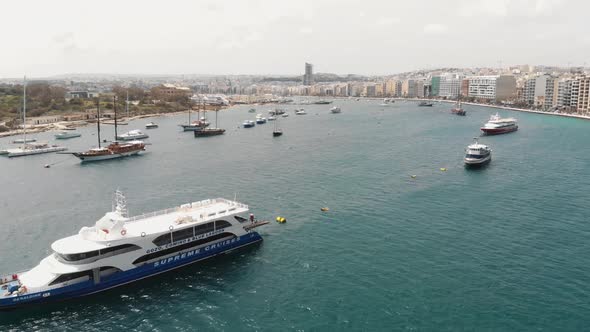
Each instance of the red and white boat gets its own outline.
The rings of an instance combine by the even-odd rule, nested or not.
[[[491,119],[480,129],[487,135],[494,135],[503,134],[516,131],[518,130],[517,120],[514,118],[501,118],[497,113],[489,118]]]

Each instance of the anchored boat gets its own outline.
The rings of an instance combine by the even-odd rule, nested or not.
[[[131,141],[141,139],[149,138],[149,136],[141,131],[136,129],[137,130],[132,130],[117,136],[116,137],[117,140],[127,141]]]
[[[257,221],[252,214],[246,215],[249,210],[247,205],[222,198],[209,199],[132,217],[128,217],[125,198],[121,192],[116,191],[113,211],[108,212],[91,227],[83,227],[77,234],[55,241],[51,246],[53,253],[42,260],[38,265],[27,271],[7,274],[0,277],[0,310],[75,298],[100,292],[168,271],[262,241],[262,237],[252,229],[269,223],[266,221]]]
[[[72,154],[83,162],[99,161],[120,158],[139,154],[140,152],[145,151],[145,142],[136,140],[125,142],[114,142],[105,147],[101,147],[100,124],[101,124],[100,117],[100,102],[97,98],[97,129],[98,147],[90,149],[84,152],[75,152],[70,154]],[[115,125],[115,137],[117,137],[117,126]],[[116,124],[116,106],[115,108],[115,122]]]
[[[79,137],[81,136],[81,134],[76,132],[67,131],[63,131],[53,136],[57,139],[67,139]]]
[[[202,128],[204,129],[194,131],[194,137],[205,137],[212,136],[221,135],[225,133],[225,129],[219,128],[218,125],[218,112],[216,109],[215,124],[215,128]]]
[[[517,120],[514,118],[501,118],[497,112],[496,114],[491,116],[489,121],[481,128],[482,132],[487,135],[495,135],[513,132],[518,130]]]
[[[12,143],[22,142],[22,147],[7,149],[0,151],[0,155],[5,155],[9,157],[9,158],[48,153],[63,151],[67,150],[67,148],[62,146],[56,145],[50,145],[44,142],[34,143],[29,143],[37,140],[33,138],[27,138],[26,133],[26,91],[27,85],[26,78],[25,76],[23,87],[23,138],[20,140],[16,140]]]
[[[486,145],[479,143],[477,137],[474,137],[475,143],[468,146],[466,150],[466,154],[464,158],[464,162],[466,166],[481,166],[486,164],[491,161],[491,154],[492,150]]]

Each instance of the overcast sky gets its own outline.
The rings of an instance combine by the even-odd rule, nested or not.
[[[590,65],[590,4],[584,0],[404,0],[373,1],[331,0],[216,0],[116,1],[25,0],[2,2],[2,47],[0,51],[0,77],[41,76],[71,73],[168,74],[303,74],[305,61],[313,63],[317,72],[369,74],[387,74],[418,69],[452,66],[498,66],[504,64]]]

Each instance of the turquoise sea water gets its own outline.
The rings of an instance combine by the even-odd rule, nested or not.
[[[274,219],[278,214],[288,218],[286,225],[273,223],[260,230],[265,240],[261,245],[90,297],[28,310],[0,314],[0,330],[179,331],[210,330],[320,331],[363,330],[458,331],[586,330],[590,324],[590,272],[588,206],[590,121],[504,111],[499,114],[519,118],[519,132],[479,139],[493,148],[493,160],[487,168],[467,171],[462,164],[463,151],[494,110],[466,105],[467,117],[449,115],[450,103],[422,109],[411,102],[398,102],[392,107],[379,107],[380,101],[337,101],[343,114],[329,114],[330,105],[305,105],[308,115],[296,117],[292,111],[296,106],[288,106],[290,117],[281,120],[285,135],[272,139],[272,122],[249,129],[237,128],[243,120],[254,118],[246,106],[219,113],[220,125],[228,130],[224,136],[195,139],[177,127],[187,116],[153,118],[161,127],[150,131],[149,153],[134,158],[82,165],[73,157],[53,154],[0,160],[0,272],[28,269],[50,253],[51,243],[97,221],[111,206],[111,192],[120,187],[126,194],[131,215],[213,197],[239,198],[260,218]],[[63,141],[72,150],[83,150],[96,143],[95,127],[81,128],[82,138]],[[142,129],[152,118],[133,122],[120,130]],[[103,133],[112,135],[112,126],[103,126]],[[52,133],[41,133],[38,138],[52,139]],[[8,145],[9,138],[0,140],[0,146]],[[257,108],[266,114],[270,106]],[[47,170],[42,165],[58,162]],[[330,212],[319,211],[326,205]]]

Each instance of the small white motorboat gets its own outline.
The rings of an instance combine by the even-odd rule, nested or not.
[[[54,135],[56,139],[67,139],[79,137],[81,136],[81,134],[77,132],[73,132],[63,131],[59,133]]]
[[[153,129],[158,128],[158,125],[157,124],[153,122],[150,122],[146,124],[145,127],[147,129]]]
[[[127,141],[131,141],[141,139],[148,138],[149,136],[139,130],[133,130],[117,136],[116,137],[117,140]]]

